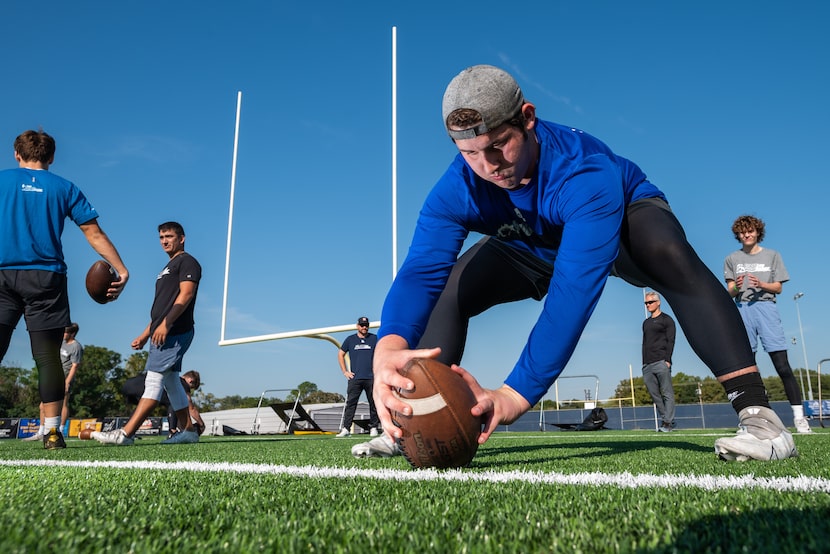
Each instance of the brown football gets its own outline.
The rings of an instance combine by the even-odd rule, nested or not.
[[[105,260],[98,260],[89,269],[86,276],[86,288],[91,298],[97,303],[104,304],[110,300],[107,296],[107,292],[112,282],[118,278],[114,269]]]
[[[476,403],[473,393],[462,377],[454,372],[446,365],[434,359],[417,358],[410,361],[400,373],[414,382],[414,390],[398,390],[397,395],[412,407],[413,413],[410,417],[393,411],[393,421],[403,432],[400,446],[403,454],[414,468],[458,468],[467,466],[476,454],[481,427],[481,419],[472,415],[470,410]]]
[[[82,440],[87,440],[91,439],[91,434],[94,430],[90,428],[85,428],[81,430],[80,431],[78,437]]]

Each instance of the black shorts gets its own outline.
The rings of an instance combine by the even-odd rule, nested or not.
[[[63,328],[71,323],[66,275],[52,271],[3,269],[0,273],[0,324],[15,328],[21,317],[25,315],[25,320],[28,331],[42,331]]]

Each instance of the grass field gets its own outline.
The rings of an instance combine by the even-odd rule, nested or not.
[[[456,471],[412,471],[403,458],[355,460],[348,451],[362,439],[313,436],[204,437],[198,445],[161,446],[158,438],[144,438],[131,447],[103,446],[94,441],[69,440],[67,450],[47,453],[39,443],[0,440],[0,504],[5,510],[0,552],[152,552],[156,553],[267,552],[559,552],[592,553],[617,552],[830,552],[830,430],[817,429],[813,435],[795,435],[801,458],[774,462],[725,463],[715,459],[713,440],[732,431],[681,431],[669,435],[643,431],[497,433],[479,451],[470,468]]]

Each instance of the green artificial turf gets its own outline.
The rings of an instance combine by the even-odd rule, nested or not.
[[[95,442],[71,440],[66,450],[48,453],[37,443],[0,440],[0,496],[5,516],[0,552],[584,552],[827,552],[830,544],[830,432],[795,437],[802,457],[778,462],[725,463],[717,460],[711,447],[716,436],[710,431],[666,434],[631,432],[496,434],[479,452],[468,469],[445,472],[411,470],[403,458],[355,460],[348,450],[361,439],[335,439],[330,436],[204,437],[198,445],[161,446],[158,438],[140,440],[132,447],[102,446]],[[667,482],[647,484],[638,478],[646,475]],[[738,485],[711,486],[718,478]],[[115,467],[101,466],[102,461],[122,465]]]

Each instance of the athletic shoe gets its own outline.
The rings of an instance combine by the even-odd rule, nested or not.
[[[43,443],[44,449],[48,450],[65,449],[66,445],[64,438],[61,432],[56,430],[55,428],[52,428],[47,435],[43,437]]]
[[[798,452],[794,444],[791,434],[771,408],[752,406],[741,410],[739,414],[739,429],[734,437],[726,437],[715,440],[715,451],[720,459],[728,461],[736,461],[759,460],[764,461],[779,460],[798,456]]]
[[[25,441],[36,441],[43,440],[46,436],[39,433],[34,434],[36,435],[31,435],[20,440]]]
[[[377,428],[374,427],[370,429],[370,436],[372,437],[376,437],[381,433],[379,433]]]
[[[352,447],[351,452],[353,456],[357,458],[380,457],[385,458],[395,456],[401,454],[398,444],[384,434],[369,441],[364,443],[358,444]]]
[[[198,433],[194,430],[184,430],[176,433],[171,437],[161,442],[161,444],[183,444],[196,443],[199,441],[199,437]]]
[[[134,444],[134,438],[128,437],[123,429],[119,428],[114,430],[105,432],[101,431],[91,432],[91,438],[94,439],[103,444],[109,444],[125,446]]]
[[[658,432],[669,433],[673,431],[672,426],[669,424],[664,423],[658,428]]]
[[[808,420],[803,417],[801,418],[794,418],[794,423],[796,430],[798,434],[811,434],[812,432]]]
[[[336,435],[336,439],[337,438],[349,437],[351,434],[349,430],[345,427]]]

